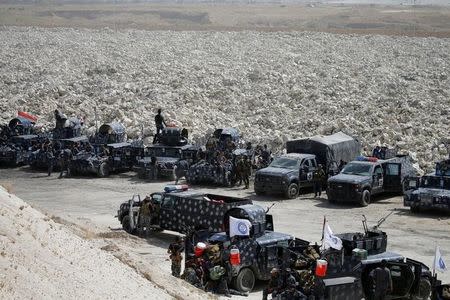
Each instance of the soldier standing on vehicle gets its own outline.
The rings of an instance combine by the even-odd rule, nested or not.
[[[164,128],[165,127],[167,126],[165,122],[164,118],[162,115],[162,109],[160,108],[159,107],[158,112],[154,119],[155,121],[156,132],[154,138],[153,143],[154,145],[159,138],[160,134]]]
[[[277,268],[273,268],[270,273],[271,275],[269,282],[265,289],[263,291],[263,296],[262,300],[267,300],[269,293],[272,297],[272,300],[276,298],[282,285],[282,280],[280,276],[279,270]]]
[[[322,188],[322,184],[325,180],[326,179],[326,175],[321,164],[319,164],[317,169],[318,170],[314,171],[313,176],[314,192],[315,196],[313,197],[321,196]]]
[[[175,242],[170,244],[167,253],[171,254],[170,255],[169,257],[172,263],[171,267],[172,273],[172,275],[178,278],[180,277],[181,272],[182,252],[184,251],[184,247],[182,243],[182,240],[180,236],[175,237]]]
[[[369,296],[367,300],[384,300],[385,298],[392,290],[393,285],[390,271],[385,260],[383,260],[380,266],[376,268],[369,273],[369,278],[371,282],[371,287]]]

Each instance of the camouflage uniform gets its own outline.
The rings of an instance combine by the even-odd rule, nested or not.
[[[151,210],[150,205],[151,207],[150,198],[145,198],[142,205],[140,208],[139,213],[139,232],[140,236],[148,236],[150,230],[151,222]]]
[[[176,277],[180,277],[181,271],[182,253],[184,249],[182,242],[180,237],[177,237],[175,242],[169,245],[168,252],[170,255],[169,257],[172,263],[171,267],[172,275]]]

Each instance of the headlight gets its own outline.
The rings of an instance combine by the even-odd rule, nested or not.
[[[361,187],[359,184],[353,184],[353,188],[354,190],[359,191]]]

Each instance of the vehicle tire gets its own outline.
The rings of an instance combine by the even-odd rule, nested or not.
[[[415,205],[411,205],[410,208],[411,213],[416,214],[414,213],[419,213],[420,211],[420,207]]]
[[[122,227],[127,233],[132,234],[133,234],[134,230],[131,229],[130,220],[130,219],[129,215],[127,215],[123,217],[122,222]]]
[[[108,177],[109,175],[109,168],[108,164],[104,162],[105,163],[101,163],[100,167],[99,165],[98,176],[101,177]]]
[[[360,201],[360,205],[363,207],[365,207],[369,205],[371,200],[371,198],[370,191],[368,190],[364,190],[361,197]]]
[[[299,189],[297,184],[295,183],[291,183],[288,187],[285,193],[285,196],[289,199],[293,199],[297,197],[299,193]]]
[[[336,199],[332,198],[333,197],[328,197],[328,202],[332,204],[336,204],[337,203]]]
[[[418,294],[411,295],[410,299],[413,300],[425,300],[429,299],[431,292],[431,284],[429,279],[425,277],[422,277],[419,282],[418,290]]]
[[[263,195],[266,193],[263,191],[255,188],[255,190],[254,190],[256,195],[261,196],[259,195]]]
[[[243,292],[251,292],[255,284],[255,276],[253,272],[250,268],[242,268],[239,273],[234,279],[234,286],[238,291]]]

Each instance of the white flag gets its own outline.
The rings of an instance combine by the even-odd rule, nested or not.
[[[229,218],[230,230],[230,237],[237,236],[249,236],[250,234],[251,222],[248,220],[235,218],[230,216]]]
[[[331,247],[332,248],[337,250],[341,250],[342,248],[342,240],[338,237],[334,235],[328,223],[329,222],[326,222],[324,230],[324,248],[326,249]]]
[[[438,271],[443,272],[447,270],[447,268],[442,256],[440,250],[438,246],[436,246],[436,249],[434,261],[434,269]]]

